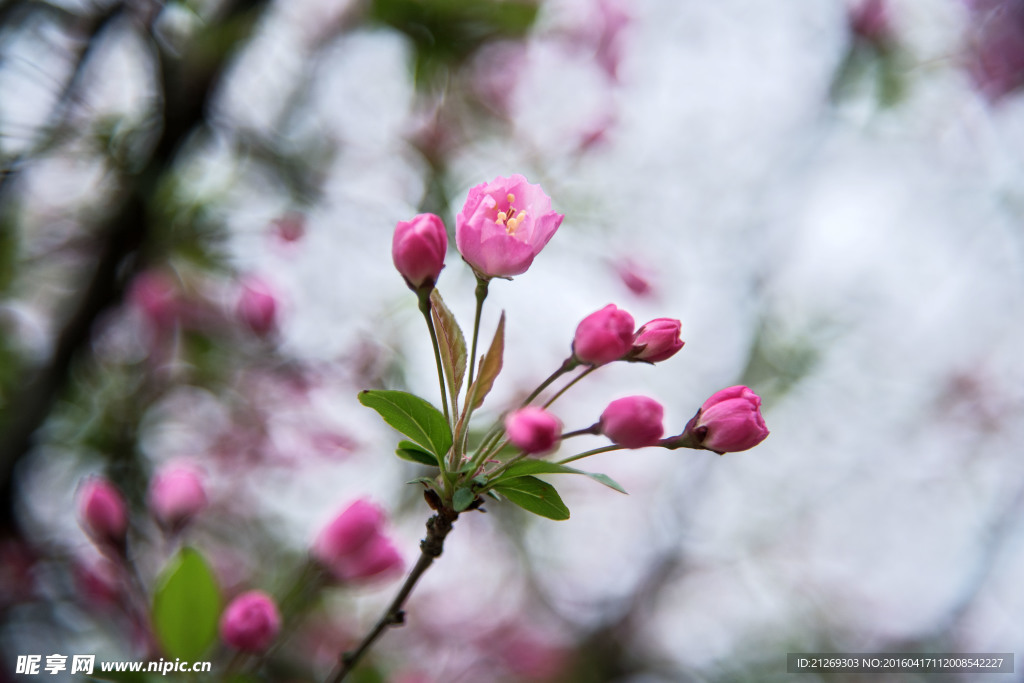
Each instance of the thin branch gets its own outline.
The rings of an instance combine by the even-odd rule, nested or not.
[[[328,679],[328,683],[341,683],[354,669],[376,641],[388,628],[404,624],[404,605],[419,579],[431,565],[435,559],[442,554],[444,541],[452,529],[459,513],[449,509],[443,508],[427,521],[427,535],[420,545],[421,555],[394,599],[371,630],[354,650],[343,654],[335,671]]]

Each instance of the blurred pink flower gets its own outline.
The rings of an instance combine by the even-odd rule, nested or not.
[[[740,385],[720,390],[707,399],[694,417],[689,421],[683,436],[689,436],[694,442],[702,447],[719,453],[743,451],[752,448],[766,439],[769,433],[760,411],[761,401],[760,397],[747,387]]]
[[[165,331],[174,325],[182,311],[181,296],[177,279],[164,271],[151,270],[138,274],[132,282],[127,297],[128,301],[143,314],[144,318],[158,331]]]
[[[584,318],[577,327],[572,346],[574,356],[582,363],[599,366],[622,358],[632,349],[635,323],[631,315],[612,303]]]
[[[177,531],[184,527],[194,516],[206,508],[208,503],[202,474],[195,468],[186,464],[173,464],[160,469],[153,478],[149,493],[149,506],[154,516],[163,527],[172,531]]]
[[[651,398],[643,396],[629,396],[612,401],[603,412],[600,419],[601,432],[618,445],[633,449],[641,448],[657,444],[664,432],[663,422],[664,410],[661,404]]]
[[[106,479],[99,477],[90,477],[84,481],[79,491],[79,515],[81,524],[97,544],[118,547],[123,546],[128,528],[128,510],[123,497],[116,487]]]
[[[508,414],[504,422],[509,441],[517,448],[529,454],[535,454],[544,453],[553,449],[558,443],[562,428],[560,420],[549,412],[538,407],[528,406]]]
[[[642,297],[651,294],[653,290],[649,275],[645,272],[643,268],[630,259],[626,259],[617,263],[613,266],[617,274],[627,288],[634,294]]]
[[[299,212],[289,212],[272,221],[270,228],[271,235],[282,243],[287,244],[295,243],[301,240],[305,235],[306,230],[305,223],[306,222],[305,215]]]
[[[228,604],[221,617],[220,624],[221,639],[227,644],[237,650],[255,653],[264,651],[278,634],[281,624],[281,617],[274,600],[262,591],[251,591],[238,596]]]
[[[426,213],[417,215],[410,220],[398,222],[393,237],[392,253],[394,265],[411,289],[416,290],[423,286],[433,288],[443,268],[448,245],[448,239],[445,227],[440,217],[433,214]]]
[[[633,342],[633,357],[653,363],[665,360],[676,354],[685,345],[680,336],[681,324],[680,320],[665,318],[658,318],[645,323],[636,333]]]
[[[972,19],[972,26],[968,54],[968,70],[977,88],[990,100],[998,100],[1024,85],[1024,3],[1019,0],[973,0],[970,4]]]
[[[564,216],[551,210],[551,201],[539,185],[531,184],[520,174],[500,178],[478,185],[471,189],[465,204],[456,219],[456,240],[458,249],[464,258],[481,277],[512,277],[524,273],[561,224]]]
[[[859,0],[849,8],[848,17],[850,28],[854,35],[866,41],[873,43],[882,43],[892,38],[892,27],[887,0]]]
[[[311,554],[340,581],[362,580],[393,575],[402,569],[403,563],[401,556],[383,532],[385,516],[380,508],[363,498],[352,503],[324,528],[314,543]]]
[[[277,327],[278,300],[269,284],[260,278],[250,276],[243,279],[241,290],[237,305],[237,313],[240,320],[257,335],[263,336],[272,332]]]

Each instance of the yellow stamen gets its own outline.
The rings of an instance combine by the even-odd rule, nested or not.
[[[508,214],[503,211],[497,213],[497,217],[495,223],[498,225],[505,225],[508,218]]]
[[[515,201],[515,196],[510,193],[507,195],[507,199],[510,205],[511,206]]]
[[[507,233],[510,234],[514,234],[514,232],[518,226],[520,219],[514,217],[509,219],[508,220],[506,225]]]

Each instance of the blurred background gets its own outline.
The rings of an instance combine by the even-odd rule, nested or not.
[[[107,660],[144,658],[145,625],[130,615],[131,590],[151,591],[177,543],[187,542],[206,554],[224,599],[254,587],[283,599],[319,530],[349,503],[364,496],[387,510],[396,545],[410,567],[429,511],[414,480],[420,468],[391,455],[398,437],[355,399],[361,388],[405,389],[438,402],[431,348],[415,303],[389,258],[394,224],[424,210],[441,214],[450,230],[470,186],[515,172],[542,186],[566,220],[527,274],[492,284],[481,328],[486,342],[502,310],[508,315],[505,366],[481,417],[493,417],[560,365],[581,318],[611,302],[643,320],[679,317],[686,348],[659,366],[610,365],[561,400],[556,411],[569,430],[589,426],[612,399],[641,392],[665,403],[667,434],[678,434],[705,398],[722,387],[746,383],[762,396],[770,438],[752,451],[735,454],[650,449],[600,454],[582,463],[623,483],[627,497],[585,479],[552,478],[573,515],[564,523],[530,517],[507,503],[465,514],[409,603],[406,626],[386,634],[357,676],[357,681],[633,681],[787,681],[786,652],[1024,652],[1024,419],[1024,244],[1024,2],[1013,0],[811,0],[792,4],[741,0],[191,0],[2,0],[0,13],[0,680],[13,680],[17,655],[90,653]],[[249,664],[248,676],[273,680],[323,680],[340,651],[359,640],[398,587],[395,580],[326,588],[308,601],[269,656]],[[128,589],[79,525],[74,496],[84,476],[108,476],[128,498],[138,586]],[[183,459],[203,471],[210,505],[179,538],[167,539],[147,516],[146,493],[155,470]],[[452,241],[439,288],[464,328],[472,326],[474,280]],[[900,674],[870,680],[974,680],[976,675]],[[212,679],[226,678],[231,654],[217,646]],[[862,680],[851,675],[804,676],[800,680]]]

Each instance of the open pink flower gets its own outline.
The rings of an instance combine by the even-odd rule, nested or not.
[[[456,219],[456,239],[458,250],[479,275],[486,278],[501,277],[506,278],[524,273],[561,224],[564,216],[553,211],[550,199],[539,185],[531,184],[521,175],[516,174],[506,178],[500,177],[489,183],[483,183],[471,189],[466,202]]]
[[[682,437],[689,439],[700,447],[720,453],[742,451],[750,449],[763,441],[770,434],[760,412],[761,398],[748,387],[740,385],[720,390],[707,399],[694,417],[688,424]]]
[[[538,407],[528,406],[510,413],[505,419],[505,425],[509,440],[514,446],[529,454],[543,453],[551,450],[558,442],[562,427],[561,422],[552,414]]]

